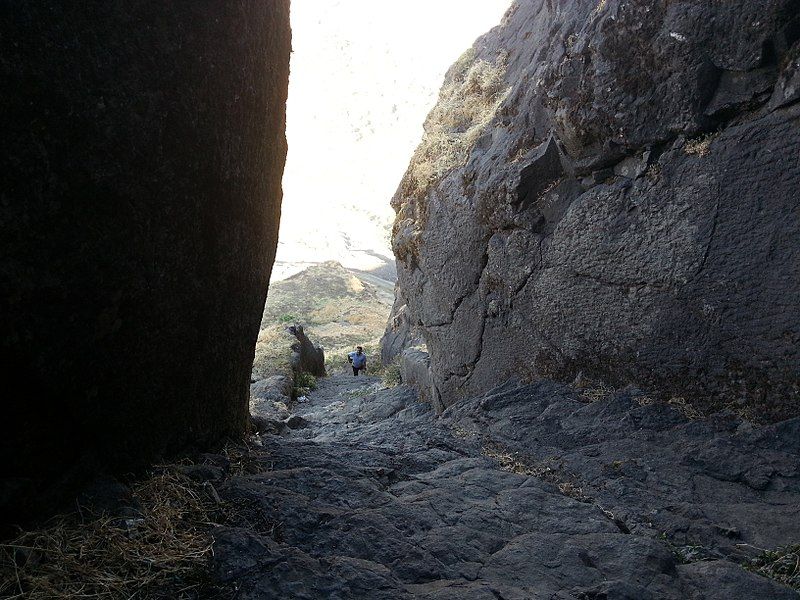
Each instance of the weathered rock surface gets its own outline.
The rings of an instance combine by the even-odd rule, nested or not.
[[[674,407],[652,403],[634,389],[591,404],[570,388],[549,382],[523,387],[509,385],[489,395],[450,407],[440,419],[405,386],[380,392],[375,378],[331,377],[295,411],[308,425],[304,429],[259,437],[262,445],[249,463],[261,465],[260,472],[235,476],[219,487],[222,499],[236,506],[243,524],[216,530],[214,551],[216,580],[236,591],[239,598],[506,599],[700,600],[738,598],[797,599],[797,593],[743,569],[739,563],[762,549],[796,541],[800,536],[796,510],[800,497],[799,419],[760,429],[723,414],[712,420],[691,421]]]
[[[431,375],[429,354],[423,350],[416,348],[407,348],[402,354],[399,359],[400,365],[401,381],[406,385],[417,391],[418,396],[421,401],[432,403],[434,407],[438,412],[445,408],[439,404],[439,399],[436,394]]]
[[[575,2],[515,1],[501,26],[484,36],[448,73],[439,103],[426,124],[426,134],[393,201],[398,213],[393,235],[405,316],[420,327],[431,356],[431,373],[444,405],[484,392],[511,376],[571,380],[580,372],[618,387],[631,383],[706,406],[747,405],[768,419],[796,415],[800,407],[800,210],[800,109],[798,93],[800,6],[795,0],[709,2],[694,0],[668,2],[579,0]]]
[[[422,333],[416,325],[409,312],[406,302],[402,296],[402,290],[396,284],[395,289],[395,298],[388,323],[380,342],[381,354],[381,360],[384,365],[389,365],[398,360],[406,349],[422,343],[424,339]]]
[[[0,29],[2,88],[0,176],[0,263],[3,412],[0,428],[0,462],[5,491],[70,474],[69,466],[134,468],[161,454],[243,432],[246,425],[249,376],[277,238],[282,172],[286,150],[284,131],[290,37],[287,0],[213,3],[101,2],[68,3],[44,1],[3,3]],[[11,509],[3,500],[0,512],[12,519]]]

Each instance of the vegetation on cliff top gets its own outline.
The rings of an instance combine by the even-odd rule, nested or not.
[[[462,55],[450,70],[440,93],[438,102],[425,121],[423,139],[413,156],[405,179],[412,193],[421,194],[451,169],[465,163],[471,150],[494,116],[510,89],[505,83],[507,53],[500,53],[493,62],[476,58],[475,49],[470,49]]]

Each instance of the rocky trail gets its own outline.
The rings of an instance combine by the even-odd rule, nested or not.
[[[219,528],[215,535],[215,577],[238,598],[505,599],[796,599],[797,593],[740,566],[765,549],[800,540],[800,419],[759,429],[723,413],[709,420],[694,420],[682,408],[655,403],[631,390],[592,401],[568,387],[547,382],[524,386],[506,384],[486,396],[457,404],[439,417],[407,387],[381,389],[378,378],[337,376],[321,380],[319,389],[293,407],[289,425],[262,436],[251,457],[255,472],[234,476],[218,487],[221,498],[240,508],[241,526]]]

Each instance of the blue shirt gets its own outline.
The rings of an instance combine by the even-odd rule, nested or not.
[[[352,359],[352,363],[355,368],[361,369],[366,366],[366,358],[367,358],[365,353],[358,354],[355,350],[347,355]]]

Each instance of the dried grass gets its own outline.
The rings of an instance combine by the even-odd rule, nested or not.
[[[654,163],[649,166],[646,171],[646,177],[652,181],[656,181],[660,180],[663,174],[662,169],[660,164]]]
[[[710,153],[711,145],[714,140],[717,136],[716,134],[708,134],[701,137],[687,141],[684,147],[685,154],[705,157]]]
[[[537,463],[525,457],[518,452],[512,452],[496,442],[492,441],[485,441],[482,447],[483,455],[493,459],[497,462],[500,469],[504,471],[536,478],[556,485],[560,493],[581,502],[587,503],[592,501],[591,497],[585,494],[581,486],[574,482],[574,478],[568,476],[562,472],[560,467],[543,463]]]
[[[800,591],[800,544],[765,551],[746,565],[747,569],[768,578],[794,589]]]
[[[208,488],[169,468],[165,468],[133,487],[133,496],[142,508],[140,518],[126,520],[102,515],[74,514],[55,518],[38,530],[23,532],[16,538],[0,546],[0,597],[51,600],[55,598],[154,599],[183,599],[196,598],[211,586],[208,576],[212,540],[209,533],[214,524],[215,513],[219,510],[219,497],[208,492]]]
[[[258,459],[259,454],[256,452],[255,447],[261,444],[260,439],[256,436],[252,436],[250,439],[228,444],[224,447],[221,453],[229,462],[231,474],[237,476],[257,474],[264,471],[264,467]]]
[[[501,470],[517,474],[530,476],[545,480],[552,480],[555,471],[548,466],[544,465],[533,464],[529,461],[525,460],[518,452],[511,452],[496,443],[484,443],[482,450],[483,455],[488,457],[496,461]]]
[[[600,386],[598,387],[591,387],[580,389],[580,399],[585,402],[590,403],[606,400],[614,394],[614,390],[610,388]]]
[[[689,420],[696,420],[704,418],[705,415],[693,405],[688,403],[683,397],[673,397],[668,400],[668,404],[680,412],[683,416]]]
[[[501,53],[493,63],[480,59],[475,60],[474,51],[462,56],[450,72],[440,94],[438,102],[426,119],[423,139],[413,156],[406,178],[414,195],[421,195],[448,171],[465,163],[474,144],[484,132],[510,90],[504,83],[507,55]]]
[[[454,436],[460,439],[464,440],[473,438],[477,435],[473,431],[469,431],[458,425],[454,423],[451,427],[451,431]]]
[[[585,377],[581,371],[570,385],[580,395],[578,399],[583,402],[592,403],[605,400],[613,395],[616,390],[605,383],[601,381]]]

